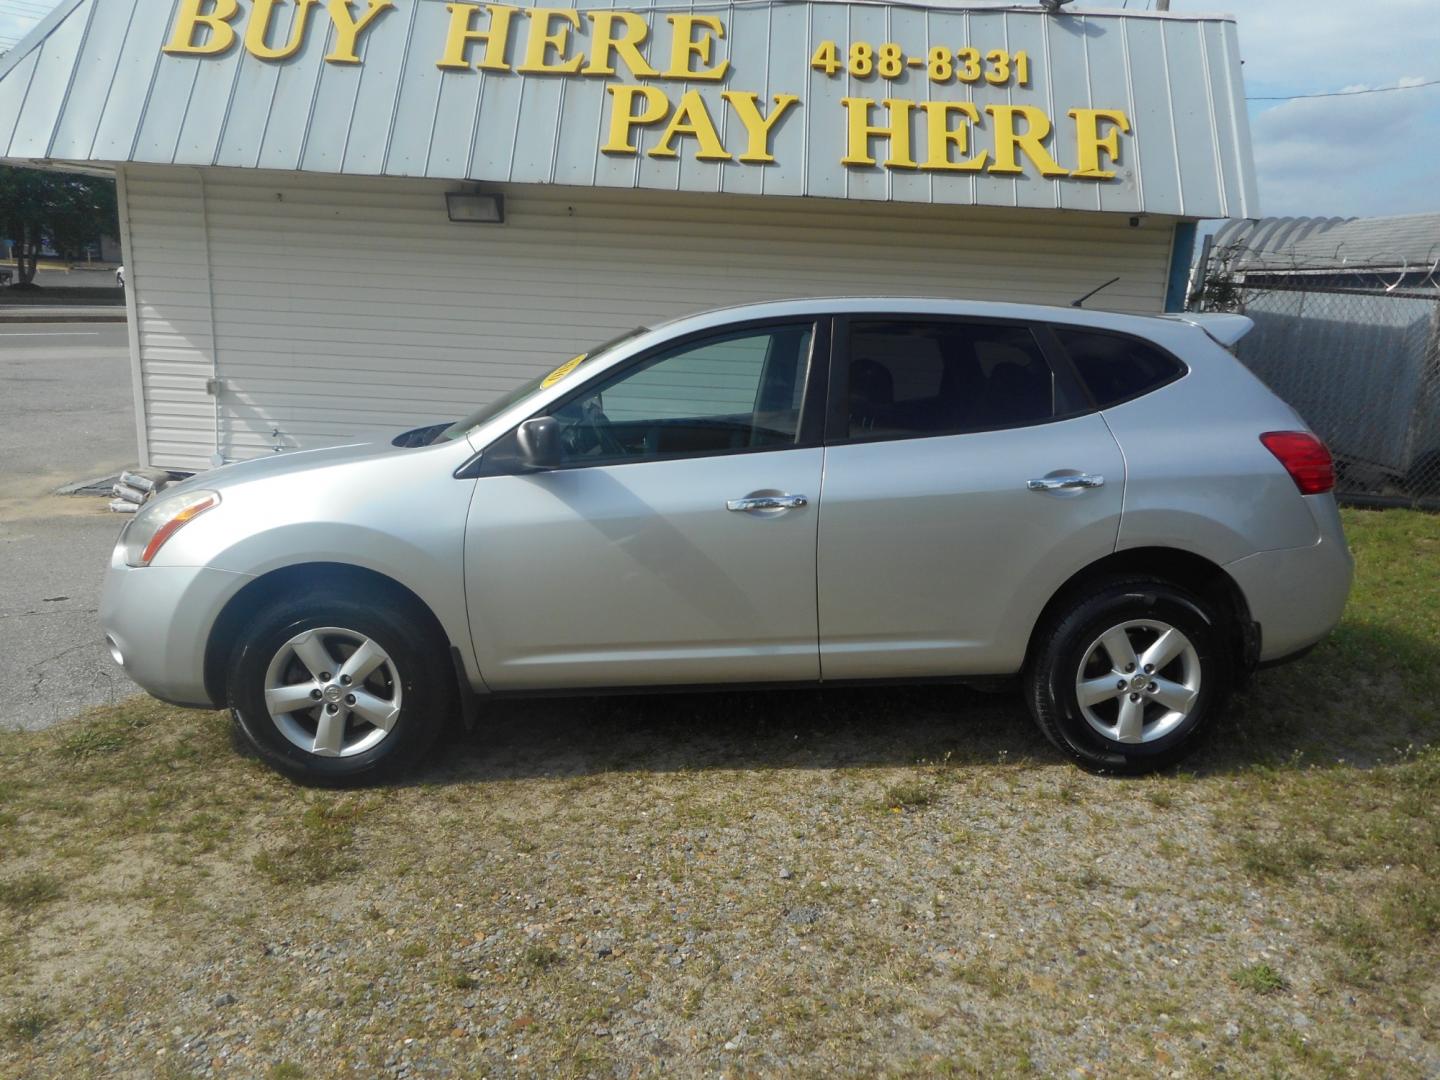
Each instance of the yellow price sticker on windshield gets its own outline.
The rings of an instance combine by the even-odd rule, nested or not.
[[[587,355],[582,353],[561,365],[544,378],[541,384],[541,388],[549,388],[564,378],[572,372],[585,360]]]

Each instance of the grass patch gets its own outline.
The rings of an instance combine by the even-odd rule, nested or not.
[[[1324,852],[1320,845],[1308,840],[1291,836],[1278,839],[1243,837],[1236,841],[1235,848],[1237,857],[1243,869],[1252,875],[1267,879],[1287,881],[1316,868],[1324,861]]]
[[[102,755],[113,754],[133,744],[141,731],[151,723],[152,716],[146,711],[127,712],[99,716],[92,722],[69,727],[56,748],[57,755],[63,759],[74,762]]]
[[[36,1009],[25,1009],[4,1019],[0,1024],[0,1030],[7,1042],[32,1042],[57,1023],[56,1017],[51,1013]]]
[[[1268,963],[1258,962],[1235,969],[1231,975],[1232,981],[1242,989],[1255,994],[1273,994],[1288,990],[1289,982]]]
[[[538,972],[552,967],[561,962],[563,955],[556,949],[548,945],[536,944],[527,947],[522,954],[521,963],[525,967]]]
[[[59,899],[62,895],[62,889],[59,881],[51,875],[41,872],[36,872],[0,882],[0,905],[4,905],[12,914],[26,914],[34,911],[41,906]]]
[[[909,781],[890,786],[885,795],[885,806],[893,810],[919,810],[929,806],[936,800],[937,794],[933,785],[925,781]]]
[[[355,838],[355,822],[378,803],[377,797],[353,796],[318,796],[301,815],[298,828],[287,842],[253,856],[253,867],[273,884],[286,887],[306,887],[317,885],[354,870],[358,865],[350,850]]]

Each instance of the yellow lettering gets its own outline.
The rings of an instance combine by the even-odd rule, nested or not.
[[[1076,178],[1113,179],[1116,175],[1115,171],[1103,169],[1100,164],[1102,152],[1116,165],[1120,159],[1119,137],[1121,133],[1129,134],[1131,130],[1130,122],[1123,111],[1117,110],[1076,108],[1068,111],[1068,115],[1076,121],[1079,166],[1069,175]],[[1104,137],[1098,133],[1101,121],[1114,125]]]
[[[442,57],[437,63],[437,68],[469,70],[471,66],[466,52],[471,43],[484,43],[484,57],[473,66],[483,70],[508,71],[506,53],[511,22],[517,11],[514,7],[492,4],[484,7],[489,14],[489,29],[479,30],[473,23],[482,9],[479,5],[464,3],[446,3],[450,18]]]
[[[171,37],[161,51],[172,54],[214,55],[226,51],[236,40],[236,31],[229,23],[239,12],[238,0],[213,0],[209,11],[203,13],[200,9],[205,0],[181,0]],[[203,42],[195,42],[197,30],[203,29],[209,32]]]
[[[676,157],[678,152],[669,144],[679,135],[689,135],[695,137],[699,145],[696,155],[697,160],[729,160],[733,157],[723,147],[716,127],[698,90],[689,90],[684,93],[671,121],[657,144],[648,154],[653,157]]]
[[[885,99],[880,103],[889,111],[889,124],[871,125],[870,111],[875,101],[864,98],[843,98],[842,103],[847,110],[848,124],[848,149],[841,163],[848,166],[876,164],[876,160],[870,153],[870,138],[886,139],[889,144],[889,153],[884,165],[888,168],[916,168],[916,163],[911,154],[911,112],[915,102],[902,99]]]
[[[989,172],[1001,174],[1021,174],[1023,170],[1017,158],[1017,151],[1029,159],[1043,177],[1068,176],[1068,171],[1057,164],[1043,145],[1043,140],[1051,133],[1052,125],[1048,117],[1041,109],[1031,106],[987,105],[984,110],[994,118],[995,136],[995,162]],[[1024,130],[1016,130],[1017,118],[1025,123]]]
[[[616,154],[636,154],[639,148],[631,142],[631,130],[634,126],[653,124],[663,119],[669,110],[669,102],[665,94],[657,88],[641,85],[606,85],[607,92],[614,96],[608,141],[601,147],[602,152]],[[637,97],[643,99],[643,109],[638,115],[634,112],[633,105]]]
[[[254,5],[247,27],[244,41],[245,49],[258,58],[268,60],[285,59],[295,54],[302,44],[310,8],[317,0],[296,0],[296,11],[291,25],[289,41],[282,45],[272,48],[267,42],[275,10],[285,0],[254,0]]]
[[[581,19],[575,9],[537,8],[526,9],[531,23],[527,37],[524,61],[515,69],[521,73],[573,74],[579,71],[584,59],[583,55],[567,58],[563,55],[569,42],[570,28],[579,29]],[[548,63],[547,56],[552,47],[555,51],[556,63]],[[551,23],[558,17],[563,23],[552,31]]]
[[[920,167],[925,170],[978,172],[982,170],[989,156],[988,150],[969,158],[963,157],[969,151],[969,128],[981,122],[979,110],[971,101],[927,101],[919,104],[926,114],[927,126],[927,157]],[[962,119],[956,127],[950,127],[950,117],[957,113]],[[961,157],[958,161],[949,155],[952,145]]]
[[[670,64],[663,77],[671,79],[704,80],[721,80],[729,69],[730,61],[725,59],[716,67],[693,70],[689,67],[691,55],[698,57],[702,64],[710,65],[713,45],[716,39],[723,39],[725,35],[722,22],[718,17],[705,15],[671,14],[666,19],[673,27]],[[694,29],[697,25],[711,32],[698,39],[694,39]]]
[[[639,48],[648,34],[648,25],[638,13],[623,11],[593,11],[585,14],[594,23],[589,64],[581,72],[587,75],[612,75],[617,74],[611,62],[612,53],[619,53],[634,78],[654,78],[660,73],[645,60]],[[621,29],[617,35],[617,23]]]
[[[791,94],[774,94],[775,107],[767,118],[762,115],[758,107],[758,93],[749,91],[724,91],[721,96],[732,106],[747,132],[748,142],[746,150],[739,157],[739,161],[746,163],[770,163],[776,160],[770,150],[770,134],[776,124],[787,110],[798,102],[798,96]]]
[[[324,59],[331,63],[361,63],[356,51],[357,38],[385,11],[395,7],[393,0],[367,0],[367,10],[357,21],[351,11],[353,0],[328,0],[326,9],[335,26],[336,36],[334,48]]]

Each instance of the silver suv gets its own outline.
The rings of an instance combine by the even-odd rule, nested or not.
[[[165,491],[128,523],[110,562],[100,616],[113,654],[141,687],[178,705],[226,706],[262,758],[296,779],[339,784],[386,777],[420,759],[453,715],[472,716],[489,696],[629,687],[785,686],[925,679],[968,681],[1015,676],[1037,724],[1059,749],[1089,769],[1136,773],[1172,763],[1195,747],[1237,681],[1257,666],[1303,653],[1338,622],[1353,571],[1334,501],[1331,458],[1321,442],[1226,351],[1251,325],[1242,316],[1133,317],[1072,309],[908,299],[859,298],[768,303],[701,314],[632,332],[568,361],[461,420],[384,443],[300,452],[227,466]]]

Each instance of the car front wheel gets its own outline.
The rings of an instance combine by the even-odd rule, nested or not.
[[[442,648],[435,647],[433,630],[402,605],[385,601],[365,603],[314,593],[282,600],[259,612],[233,654],[228,680],[229,704],[241,733],[264,761],[301,782],[336,785],[376,782],[394,777],[416,763],[433,744],[444,725],[453,679]]]
[[[1220,616],[1203,599],[1168,583],[1136,579],[1113,581],[1062,606],[1040,632],[1024,677],[1027,702],[1039,727],[1051,742],[1086,768],[1101,772],[1144,773],[1172,764],[1194,751],[1229,695],[1233,678],[1233,657]]]

